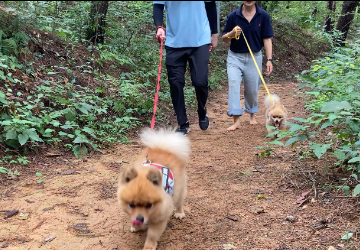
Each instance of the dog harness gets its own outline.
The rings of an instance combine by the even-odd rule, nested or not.
[[[162,165],[154,163],[151,163],[150,166],[158,168],[162,173],[163,178],[162,183],[165,193],[170,193],[168,194],[173,195],[174,191],[174,180],[172,172],[170,169]]]

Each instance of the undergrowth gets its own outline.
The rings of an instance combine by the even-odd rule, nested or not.
[[[326,157],[333,159],[334,167],[341,168],[344,172],[349,173],[347,178],[343,179],[344,184],[339,186],[348,196],[351,191],[353,196],[360,194],[360,100],[360,62],[359,57],[360,49],[359,40],[349,44],[345,47],[339,48],[334,47],[325,57],[314,60],[310,69],[304,71],[298,76],[301,82],[297,89],[305,98],[306,102],[305,107],[308,114],[306,119],[297,117],[291,119],[296,123],[288,122],[289,131],[276,131],[266,136],[269,137],[277,135],[277,139],[267,143],[292,147],[298,143],[302,146],[299,156],[299,160],[303,160],[307,158],[312,157],[319,159]],[[271,152],[271,146],[267,150],[268,156]],[[284,137],[288,140],[284,143],[281,141]]]

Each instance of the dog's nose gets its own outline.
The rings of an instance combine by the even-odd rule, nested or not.
[[[139,214],[136,218],[136,220],[141,222],[142,224],[144,221],[144,217],[140,215]]]

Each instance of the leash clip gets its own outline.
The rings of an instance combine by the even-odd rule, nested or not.
[[[150,166],[151,162],[148,158],[148,155],[146,155],[146,160],[141,164],[144,166]]]

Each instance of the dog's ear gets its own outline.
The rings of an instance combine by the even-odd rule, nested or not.
[[[284,105],[282,105],[284,113],[285,113],[285,118],[287,118],[287,110]]]
[[[137,172],[134,167],[130,167],[126,168],[123,174],[122,181],[124,183],[128,183],[132,180],[137,177]]]
[[[149,168],[148,174],[147,175],[147,179],[151,182],[156,186],[162,185],[162,175],[160,171],[158,169],[154,168]]]

